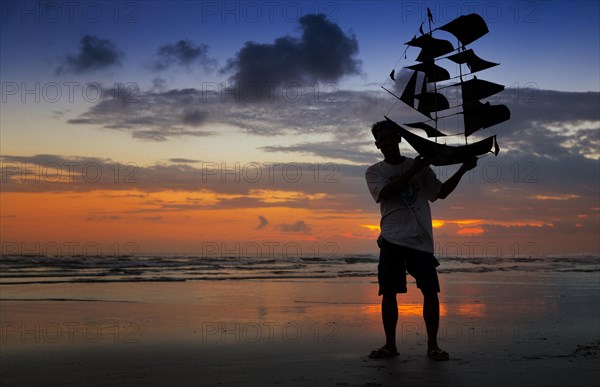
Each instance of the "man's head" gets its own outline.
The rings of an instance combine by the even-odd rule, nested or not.
[[[399,152],[398,142],[401,142],[401,137],[394,124],[386,120],[377,122],[372,126],[371,131],[375,139],[375,144],[381,151],[384,155],[391,151],[395,152]]]

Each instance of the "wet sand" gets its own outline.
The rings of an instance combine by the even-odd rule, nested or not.
[[[383,343],[377,287],[371,278],[301,281],[239,281],[94,284],[62,284],[0,287],[2,335],[0,371],[3,386],[68,385],[105,385],[262,386],[266,385],[333,386],[443,385],[448,386],[593,386],[600,378],[600,312],[598,304],[599,281],[596,273],[455,273],[442,276],[440,345],[451,354],[448,362],[435,362],[426,358],[425,331],[421,316],[421,295],[413,285],[409,285],[409,294],[399,296],[400,318],[397,331],[400,356],[394,359],[372,360],[366,354]]]

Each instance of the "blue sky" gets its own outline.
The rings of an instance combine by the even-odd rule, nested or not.
[[[156,75],[144,67],[160,45],[186,39],[208,46],[208,54],[217,61],[217,67],[222,66],[240,50],[245,42],[272,43],[274,39],[285,35],[298,36],[298,20],[300,16],[316,11],[322,11],[345,32],[351,31],[356,37],[359,47],[358,59],[362,61],[362,76],[346,77],[342,80],[347,87],[364,88],[371,83],[381,83],[400,57],[406,38],[412,36],[425,16],[426,4],[431,8],[438,26],[461,13],[472,11],[481,13],[487,21],[491,32],[474,45],[482,57],[501,62],[502,66],[496,70],[497,81],[506,85],[534,82],[542,89],[568,91],[598,91],[600,87],[598,61],[599,9],[596,1],[492,2],[319,2],[313,1],[291,2],[201,2],[189,1],[159,2],[83,2],[81,6],[68,7],[58,2],[9,2],[3,2],[2,45],[2,69],[4,79],[30,78],[34,73],[43,81],[55,78],[53,71],[64,56],[77,51],[81,35],[93,35],[113,41],[116,47],[125,54],[121,64],[95,73],[95,78],[135,82],[148,86]],[[172,85],[179,87],[205,80],[222,81],[224,74],[181,68],[177,77],[171,76]],[[21,46],[17,54],[11,50]]]

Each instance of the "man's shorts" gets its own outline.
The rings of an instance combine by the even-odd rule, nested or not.
[[[416,250],[389,242],[382,238],[377,241],[380,248],[380,255],[378,269],[379,295],[386,294],[407,293],[406,278],[406,272],[415,278],[417,286],[424,294],[439,293],[440,289],[436,268],[440,264],[432,253]]]

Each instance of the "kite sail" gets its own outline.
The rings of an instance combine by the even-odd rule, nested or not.
[[[404,126],[397,124],[386,116],[384,117],[397,128],[401,135],[420,155],[429,159],[434,166],[447,165],[461,163],[473,157],[491,153],[498,154],[499,148],[495,135],[469,144],[468,137],[482,129],[491,127],[506,121],[510,118],[510,111],[507,106],[481,101],[505,90],[505,86],[477,78],[474,74],[500,64],[479,58],[472,49],[467,49],[466,45],[477,40],[489,32],[488,28],[483,18],[477,14],[463,15],[435,29],[431,30],[432,17],[428,9],[429,33],[423,33],[422,25],[419,29],[420,36],[416,36],[405,44],[410,47],[420,48],[415,64],[403,68],[410,72],[410,77],[400,96],[395,94],[382,86],[387,92],[427,118],[423,121],[403,124]],[[463,115],[463,132],[465,145],[454,146],[438,143],[436,138],[450,136],[438,130],[438,122],[458,115]],[[459,96],[460,103],[451,105],[443,91],[454,89],[454,94]],[[450,41],[438,38],[439,30],[452,35],[457,39],[456,49]],[[435,137],[437,142],[428,140],[409,131],[406,127],[423,130],[428,137]],[[458,67],[458,75],[453,77],[442,65],[454,62],[454,67]],[[391,80],[396,81],[397,74],[394,68],[390,74]],[[462,66],[466,66],[465,73]]]

